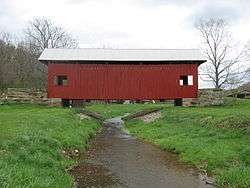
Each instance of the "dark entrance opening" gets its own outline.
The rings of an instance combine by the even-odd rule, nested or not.
[[[57,75],[59,76],[55,76],[54,83],[55,85],[60,86],[66,86],[68,83],[68,79],[66,75]]]
[[[62,101],[61,102],[63,107],[69,107],[70,105],[70,100],[68,99],[62,99]]]
[[[181,77],[180,75],[180,80],[182,80],[182,85],[185,85],[183,86],[188,85],[188,76],[186,75],[182,75]]]
[[[183,104],[183,99],[181,98],[179,99],[175,99],[174,102],[174,106],[182,106]]]

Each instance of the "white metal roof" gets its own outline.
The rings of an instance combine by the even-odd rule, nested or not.
[[[45,49],[38,60],[42,61],[206,61],[206,60],[198,49],[106,49],[84,48],[82,49]]]

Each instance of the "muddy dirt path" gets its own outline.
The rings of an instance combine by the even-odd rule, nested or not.
[[[189,167],[178,160],[177,155],[163,151],[156,147],[138,140],[121,130],[122,124],[121,120],[117,118],[106,121],[106,122],[102,131],[94,140],[90,149],[81,159],[80,164],[71,170],[71,174],[75,177],[76,183],[76,187],[82,188],[85,187],[96,187],[147,188],[196,188],[207,188],[212,186],[206,184],[200,180],[198,172],[193,168]]]

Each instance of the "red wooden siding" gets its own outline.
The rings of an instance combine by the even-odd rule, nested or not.
[[[48,97],[51,98],[78,99],[132,99],[136,100],[149,99],[165,99],[188,98],[193,98],[197,97],[198,85],[198,74],[197,72],[198,64],[176,64],[146,65],[110,64],[48,64]],[[68,86],[58,86],[54,85],[54,77],[57,75],[68,75]],[[193,86],[179,86],[180,75],[193,75]]]

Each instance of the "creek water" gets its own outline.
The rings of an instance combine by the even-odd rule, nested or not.
[[[197,170],[183,163],[179,160],[177,155],[172,153],[161,150],[157,147],[148,143],[138,140],[122,130],[123,123],[120,117],[107,120],[103,123],[103,129],[92,142],[90,149],[81,158],[79,164],[72,169],[71,172],[75,179],[75,186],[80,188],[87,187],[108,187],[113,188],[117,187],[122,188],[193,188],[209,188],[214,186],[209,185],[202,181]]]

